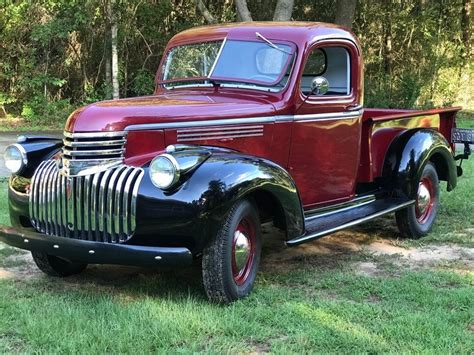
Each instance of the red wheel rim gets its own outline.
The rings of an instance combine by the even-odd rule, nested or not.
[[[423,177],[419,184],[415,209],[417,221],[421,224],[426,223],[430,217],[432,213],[436,198],[435,194],[435,190],[432,181],[428,177]]]
[[[256,238],[254,224],[245,216],[239,223],[234,233],[232,248],[232,270],[234,281],[239,286],[246,282],[251,272],[255,256]]]

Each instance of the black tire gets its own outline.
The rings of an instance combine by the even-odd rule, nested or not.
[[[420,179],[417,200],[415,204],[405,209],[396,212],[395,216],[398,228],[403,237],[407,238],[418,239],[429,233],[432,228],[438,212],[439,202],[439,190],[440,192],[438,175],[434,166],[432,163],[427,163],[424,168]],[[425,187],[429,192],[430,197],[427,209],[426,208],[424,214],[420,208],[420,190],[422,186],[429,185],[429,187]]]
[[[60,258],[56,256],[50,255],[40,252],[32,252],[33,259],[39,269],[46,274],[50,276],[59,277],[65,277],[81,273],[87,266],[87,264],[81,263],[72,262],[65,259]]]
[[[203,280],[204,287],[208,297],[212,301],[222,304],[227,304],[246,296],[251,292],[259,268],[261,249],[261,229],[259,216],[258,212],[252,203],[247,200],[243,200],[234,204],[227,216],[220,230],[203,252],[202,266]],[[238,237],[237,233],[241,232],[243,225],[248,225],[242,234],[249,244],[248,251],[248,255],[245,259],[245,265],[240,270],[237,266],[236,242]]]

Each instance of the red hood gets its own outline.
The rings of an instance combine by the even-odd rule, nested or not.
[[[251,96],[219,93],[186,92],[170,93],[150,96],[99,102],[76,110],[68,119],[66,125],[66,131],[75,132],[122,131],[128,126],[138,124],[207,120],[227,118],[240,118],[273,115],[275,110],[273,105],[268,102],[269,96],[256,94]]]

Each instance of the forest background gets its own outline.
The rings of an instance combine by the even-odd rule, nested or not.
[[[461,105],[465,108],[464,115],[469,117],[474,109],[473,21],[471,0],[365,0],[106,0],[58,0],[18,1],[0,0],[0,118],[2,126],[14,125],[18,121],[35,126],[61,128],[68,115],[77,107],[114,96],[127,97],[151,94],[153,90],[155,73],[167,41],[178,32],[198,25],[239,21],[291,20],[332,22],[350,27],[361,40],[365,61],[365,105],[371,107],[426,108],[451,105]]]

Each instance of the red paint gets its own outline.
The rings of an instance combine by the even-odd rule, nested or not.
[[[351,106],[363,104],[363,63],[359,41],[352,33],[338,26],[321,23],[305,23],[293,22],[265,23],[253,22],[199,27],[176,34],[165,49],[165,54],[174,46],[198,42],[225,39],[256,40],[256,31],[272,41],[290,43],[297,53],[287,85],[279,92],[274,93],[240,88],[182,88],[167,90],[159,82],[164,56],[156,75],[157,83],[155,91],[151,96],[101,102],[78,109],[71,115],[66,124],[66,131],[75,132],[121,131],[131,125],[165,123],[172,124],[199,121],[206,122],[223,119],[335,113],[346,112]],[[305,208],[347,200],[354,196],[357,184],[371,182],[380,177],[386,153],[390,144],[397,135],[408,129],[419,127],[428,127],[438,130],[450,141],[451,131],[455,124],[455,114],[461,108],[450,108],[423,111],[378,109],[366,109],[361,117],[339,120],[315,120],[259,123],[262,127],[262,134],[250,137],[226,137],[227,129],[247,129],[254,124],[248,123],[225,127],[219,135],[225,138],[212,138],[209,134],[204,138],[187,142],[179,128],[155,129],[128,133],[125,157],[125,164],[137,166],[146,164],[170,144],[181,143],[208,145],[226,147],[271,160],[286,168],[294,178]],[[299,88],[303,66],[311,50],[323,46],[342,46],[349,52],[351,61],[351,82],[350,94],[346,96],[336,96],[312,97],[306,101]],[[219,132],[220,126],[203,126],[204,137],[206,131]],[[417,116],[426,116],[412,128],[409,124],[415,122]]]

